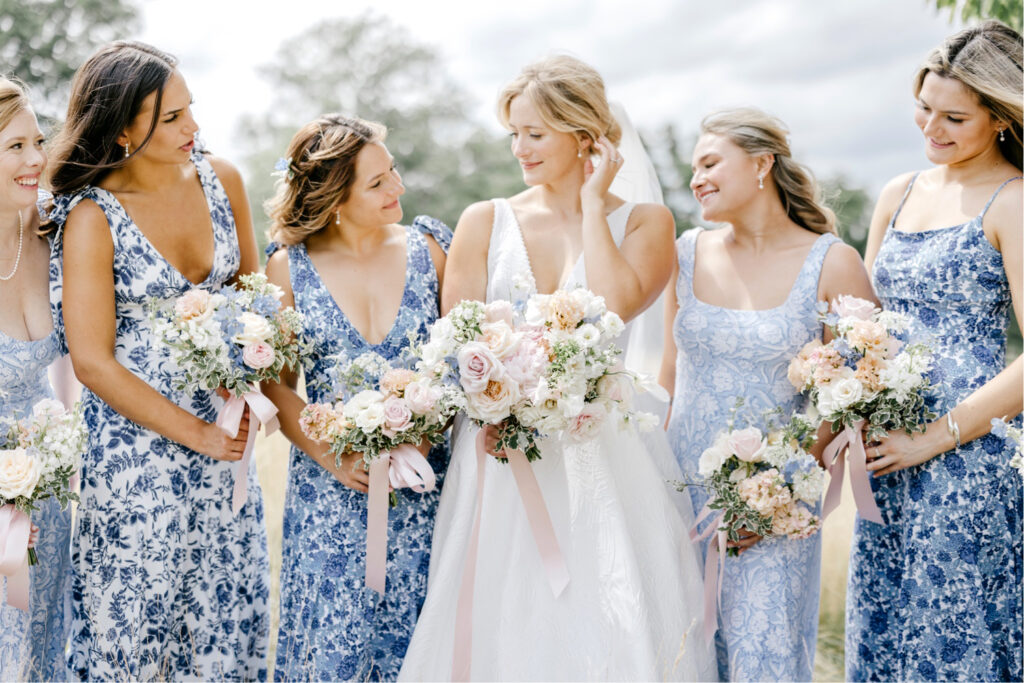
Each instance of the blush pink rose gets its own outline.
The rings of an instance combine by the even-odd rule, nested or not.
[[[412,412],[404,399],[391,396],[384,401],[384,433],[390,436],[400,432],[408,430],[412,425]]]
[[[440,396],[440,390],[430,386],[427,382],[416,381],[406,385],[404,398],[411,411],[415,414],[422,415],[426,415],[433,411]]]
[[[767,441],[756,427],[749,427],[744,429],[734,431],[729,436],[727,442],[729,450],[741,460],[747,462],[760,462],[767,448]]]
[[[484,312],[487,323],[504,322],[509,326],[513,328],[513,318],[514,310],[512,305],[509,301],[503,300],[497,300],[485,305]]]
[[[191,289],[179,298],[175,303],[175,312],[182,320],[189,320],[204,317],[209,313],[211,296],[210,292],[200,289]]]
[[[272,346],[265,342],[261,341],[244,345],[242,352],[243,362],[252,369],[264,369],[273,365],[276,355]]]
[[[846,295],[839,295],[833,303],[832,310],[841,317],[853,317],[862,320],[869,320],[875,311],[875,305],[871,302],[857,297]]]
[[[504,367],[507,374],[518,384],[524,394],[532,394],[537,387],[544,369],[546,357],[544,350],[533,341],[524,339],[520,344],[515,353],[504,361]]]
[[[568,437],[577,442],[590,441],[597,437],[608,416],[608,412],[602,404],[595,402],[585,404],[583,408],[575,417],[571,419],[567,429]]]
[[[457,360],[459,366],[460,384],[467,393],[480,393],[487,389],[489,381],[496,375],[501,374],[501,364],[485,343],[469,342],[458,351]]]

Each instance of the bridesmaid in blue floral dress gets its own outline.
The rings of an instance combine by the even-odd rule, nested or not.
[[[1013,417],[1021,413],[1024,361],[1020,357],[1004,369],[1009,309],[1021,320],[1024,267],[1022,231],[1021,132],[1021,36],[999,23],[989,22],[954,35],[932,53],[915,78],[916,120],[926,139],[925,152],[936,168],[895,178],[882,192],[872,223],[867,252],[876,290],[884,306],[910,317],[910,338],[930,344],[935,353],[931,379],[935,387],[928,406],[940,416],[915,438],[895,432],[867,450],[875,495],[887,526],[856,520],[847,599],[846,674],[850,680],[1022,680],[1022,480],[1008,465],[1013,448],[989,432],[992,417]]]
[[[271,207],[273,237],[287,249],[272,244],[267,276],[285,290],[285,300],[304,314],[315,350],[313,367],[304,378],[309,401],[322,402],[346,397],[334,370],[334,362],[372,352],[387,360],[397,359],[414,339],[424,339],[437,316],[440,279],[452,232],[432,218],[418,217],[410,228],[396,224],[403,217],[399,198],[405,189],[383,142],[385,131],[379,124],[327,114],[298,131],[289,148],[289,164]],[[265,389],[282,411],[282,429],[292,442],[283,527],[280,626],[274,677],[278,680],[396,679],[425,596],[431,538],[439,491],[422,494],[399,488],[397,506],[389,511],[386,594],[381,595],[365,586],[366,495],[368,479],[357,453],[347,454],[338,468],[325,446],[310,442],[298,428],[297,417],[305,403],[294,391],[295,379]],[[435,446],[426,457],[441,483],[448,456],[447,446]]]
[[[46,164],[43,137],[24,91],[11,81],[0,76],[0,183],[12,189],[0,203],[0,239],[13,247],[0,260],[0,294],[5,302],[0,312],[0,418],[19,417],[30,413],[35,402],[53,397],[46,370],[59,356],[57,334],[54,330],[47,295],[49,248],[47,239],[37,236],[38,221],[35,209],[38,182]],[[0,577],[0,680],[50,680],[64,677],[64,649],[67,637],[67,605],[70,594],[70,509],[62,511],[55,500],[41,501],[38,511],[32,514],[32,522],[40,529],[36,548],[39,564],[30,569],[31,588],[28,612],[6,605],[6,579]]]
[[[788,363],[805,343],[822,337],[823,328],[817,317],[816,302],[848,294],[871,298],[870,285],[858,254],[835,237],[834,216],[817,202],[815,181],[790,156],[783,124],[756,109],[722,111],[705,119],[694,154],[692,187],[705,219],[729,224],[721,230],[694,229],[678,238],[678,273],[666,299],[669,313],[677,311],[665,355],[661,383],[674,389],[674,400],[667,432],[686,480],[696,483],[699,456],[726,426],[738,397],[746,401],[736,415],[741,426],[763,426],[762,414],[780,406],[786,414],[801,410],[804,402],[787,379]],[[741,556],[726,558],[716,643],[721,680],[811,680],[817,631],[821,544],[820,534],[804,540],[748,538],[737,544]],[[704,487],[688,488],[695,512],[701,510],[709,498]]]
[[[265,679],[269,622],[268,562],[261,496],[254,469],[249,472],[247,502],[236,517],[231,510],[233,476],[246,439],[247,421],[235,440],[214,425],[219,400],[206,391],[190,396],[173,389],[176,369],[154,338],[145,306],[149,298],[170,299],[197,287],[214,290],[257,266],[256,248],[241,177],[230,164],[196,152],[189,91],[172,57],[140,43],[115,43],[97,51],[76,74],[65,129],[55,143],[52,185],[56,198],[51,218],[58,226],[51,269],[51,297],[62,314],[75,371],[86,388],[83,399],[92,441],[84,461],[73,548],[73,615],[69,673],[82,679]]]

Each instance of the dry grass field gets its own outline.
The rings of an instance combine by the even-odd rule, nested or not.
[[[852,497],[848,489],[844,491],[843,504],[826,522],[823,529],[823,562],[821,583],[822,587],[818,643],[814,675],[816,681],[843,681],[843,622],[848,553],[853,523]],[[262,434],[257,438],[256,461],[264,496],[271,564],[272,637],[270,647],[270,665],[272,668],[277,638],[279,579],[280,574],[282,518],[286,482],[288,446],[284,437],[279,432],[269,437]]]

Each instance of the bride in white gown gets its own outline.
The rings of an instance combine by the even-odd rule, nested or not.
[[[496,457],[486,456],[471,621],[470,670],[453,672],[457,603],[477,502],[477,427],[462,418],[454,428],[452,457],[437,513],[426,600],[400,674],[401,680],[449,680],[466,675],[475,680],[707,680],[714,677],[714,659],[702,631],[703,586],[697,551],[688,539],[688,501],[666,482],[679,476],[662,434],[644,439],[609,424],[595,442],[577,445],[553,439],[541,444],[541,460],[532,463],[568,570],[569,584],[554,597],[510,468]],[[522,299],[524,294],[581,285],[605,297],[608,307],[629,321],[650,306],[668,281],[675,257],[673,220],[664,205],[628,203],[608,191],[622,161],[615,148],[621,129],[610,112],[600,75],[574,58],[559,56],[531,65],[501,93],[499,111],[529,189],[514,197],[470,205],[459,221],[449,257],[441,303],[445,312],[460,300]]]

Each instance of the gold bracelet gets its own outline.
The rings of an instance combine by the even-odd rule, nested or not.
[[[957,450],[961,447],[961,441],[960,430],[958,424],[954,419],[952,415],[952,409],[946,414],[946,424],[948,433],[954,438]]]

